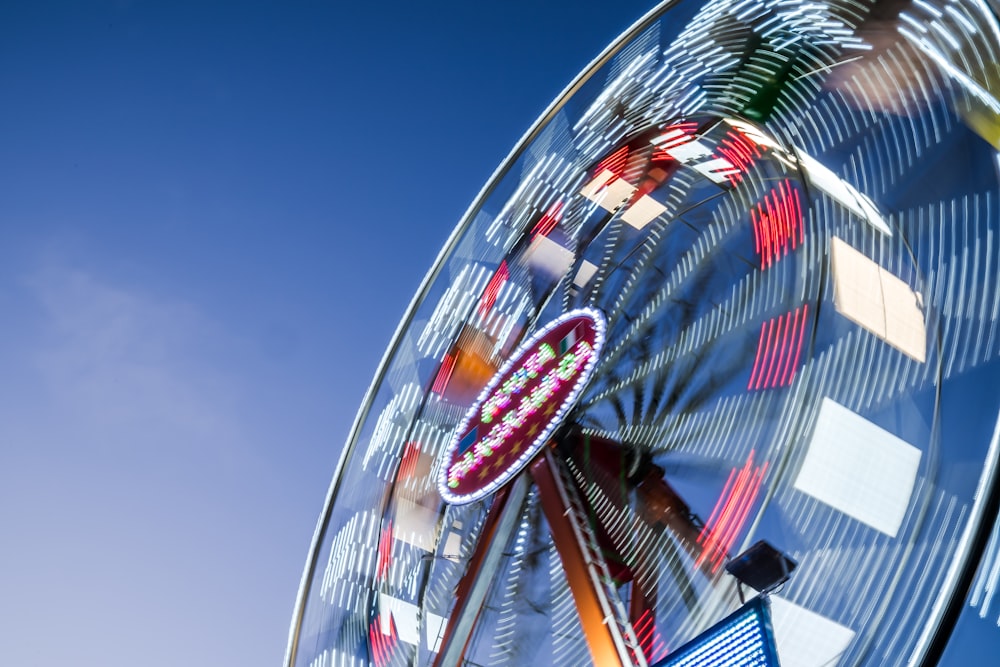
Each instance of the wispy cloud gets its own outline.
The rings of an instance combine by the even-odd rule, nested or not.
[[[67,424],[98,438],[109,447],[131,447],[205,445],[217,446],[238,439],[239,426],[234,418],[236,385],[213,365],[213,351],[224,345],[224,335],[190,303],[114,283],[97,274],[76,268],[50,264],[32,274],[27,283],[43,315],[41,334],[32,355],[56,410]]]
[[[80,268],[62,260],[42,263],[22,281],[21,312],[6,315],[36,334],[19,340],[17,378],[0,374],[0,397],[17,399],[0,402],[0,540],[14,548],[0,549],[0,584],[0,621],[12,632],[0,633],[0,663],[127,665],[157,644],[156,655],[144,659],[150,666],[192,664],[210,657],[247,664],[259,658],[240,653],[245,632],[272,636],[271,664],[280,657],[289,601],[304,547],[284,534],[287,488],[270,469],[275,442],[253,426],[267,420],[245,407],[265,404],[248,380],[260,371],[253,353],[226,354],[245,343],[191,300],[111,279],[112,272]],[[63,628],[59,643],[44,640],[51,627]],[[297,532],[307,535],[313,516],[304,516]],[[280,602],[250,603],[263,593]],[[100,653],[111,637],[115,655]],[[0,349],[0,359],[11,360],[11,348]]]

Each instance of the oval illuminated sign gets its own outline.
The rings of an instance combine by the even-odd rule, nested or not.
[[[544,445],[572,406],[590,378],[604,342],[606,324],[602,315],[594,309],[580,309],[566,313],[537,332],[518,349],[488,383],[466,415],[443,455],[438,484],[441,495],[448,503],[459,504],[472,502],[492,493],[522,470]]]

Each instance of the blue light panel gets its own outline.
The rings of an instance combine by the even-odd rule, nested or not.
[[[652,667],[779,667],[770,618],[769,604],[764,596],[758,596],[729,616],[694,639],[674,651]]]

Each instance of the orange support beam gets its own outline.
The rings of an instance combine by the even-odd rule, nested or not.
[[[585,515],[574,485],[553,455],[551,449],[547,448],[530,466],[531,474],[539,491],[541,504],[568,581],[594,664],[604,667],[646,667],[646,661],[616,590]]]

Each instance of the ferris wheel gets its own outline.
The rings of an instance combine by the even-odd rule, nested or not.
[[[414,297],[358,414],[316,531],[291,628],[286,667],[500,665],[654,665],[741,604],[725,564],[749,545],[765,539],[799,563],[795,576],[770,597],[774,633],[783,666],[923,664],[933,659],[956,600],[962,597],[995,503],[1000,395],[1000,180],[997,147],[1000,137],[1000,31],[991,8],[973,0],[878,1],[680,0],[658,6],[607,49],[536,122],[472,204]]]

